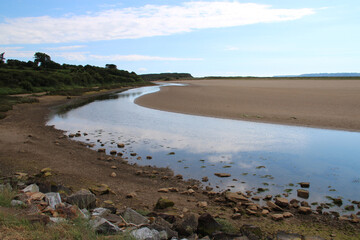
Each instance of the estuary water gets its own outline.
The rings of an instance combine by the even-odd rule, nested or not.
[[[290,126],[197,116],[167,112],[142,107],[133,103],[137,97],[159,91],[160,85],[133,89],[112,95],[111,99],[95,101],[86,105],[52,117],[47,124],[70,133],[80,132],[89,134],[74,139],[95,145],[92,149],[105,148],[108,154],[111,150],[121,151],[130,163],[170,168],[177,174],[181,174],[186,179],[192,178],[199,180],[208,176],[209,182],[203,182],[218,191],[229,189],[233,191],[252,191],[254,195],[263,196],[270,194],[288,194],[290,199],[306,200],[316,207],[316,203],[332,203],[332,198],[342,198],[343,206],[331,206],[329,210],[335,210],[343,212],[346,205],[352,205],[352,201],[360,201],[360,133],[343,131]],[[302,199],[297,197],[297,189],[301,188],[298,182],[310,182],[310,198]],[[232,177],[220,178],[213,173],[229,173]],[[118,148],[116,143],[125,143],[125,149]],[[173,87],[187,87],[182,85],[173,84]],[[152,156],[151,160],[146,159],[146,156]],[[130,154],[137,153],[136,157]]]

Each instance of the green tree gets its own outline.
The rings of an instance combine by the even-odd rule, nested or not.
[[[48,55],[44,53],[38,52],[37,51],[34,55],[34,63],[38,66],[40,62],[40,66],[43,67],[47,67],[48,64],[51,63],[51,57]]]
[[[107,64],[104,66],[108,69],[117,69],[117,66],[114,64]]]

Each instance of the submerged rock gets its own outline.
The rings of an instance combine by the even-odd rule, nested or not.
[[[298,189],[297,192],[297,196],[301,198],[305,198],[305,199],[309,198],[309,191],[301,189]]]
[[[231,177],[231,174],[225,173],[214,173],[215,176],[223,178],[227,177]]]

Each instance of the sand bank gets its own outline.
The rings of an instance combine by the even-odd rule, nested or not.
[[[180,81],[190,85],[183,87],[163,87],[160,92],[143,96],[135,100],[137,104],[147,107],[162,110],[197,115],[244,120],[316,127],[334,129],[341,129],[353,131],[360,131],[360,80],[291,80],[287,79],[281,80],[260,79],[260,80],[248,79],[250,80],[196,80]]]

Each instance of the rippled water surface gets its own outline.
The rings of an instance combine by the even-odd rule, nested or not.
[[[186,178],[199,179],[206,176],[210,179],[205,185],[210,185],[219,190],[245,191],[250,190],[259,195],[289,193],[289,199],[297,198],[296,190],[300,188],[299,182],[310,182],[310,197],[307,202],[330,202],[329,197],[343,197],[343,208],[354,200],[360,201],[360,133],[260,123],[195,116],[161,111],[145,108],[134,104],[134,99],[142,95],[160,90],[158,86],[133,89],[118,94],[116,99],[96,101],[61,115],[54,116],[47,124],[71,133],[80,131],[89,135],[76,138],[77,140],[95,144],[94,149],[100,148],[102,142],[108,153],[112,150],[122,151],[130,163],[136,163],[142,165],[154,165],[160,167],[168,167],[174,170],[175,174],[181,174]],[[213,175],[218,172],[231,174],[230,178],[220,178]],[[125,149],[117,148],[117,143],[126,143]],[[258,188],[262,188],[266,192],[258,193]],[[138,154],[134,157],[130,156],[131,151]],[[148,155],[152,156],[152,160],[145,159]]]

